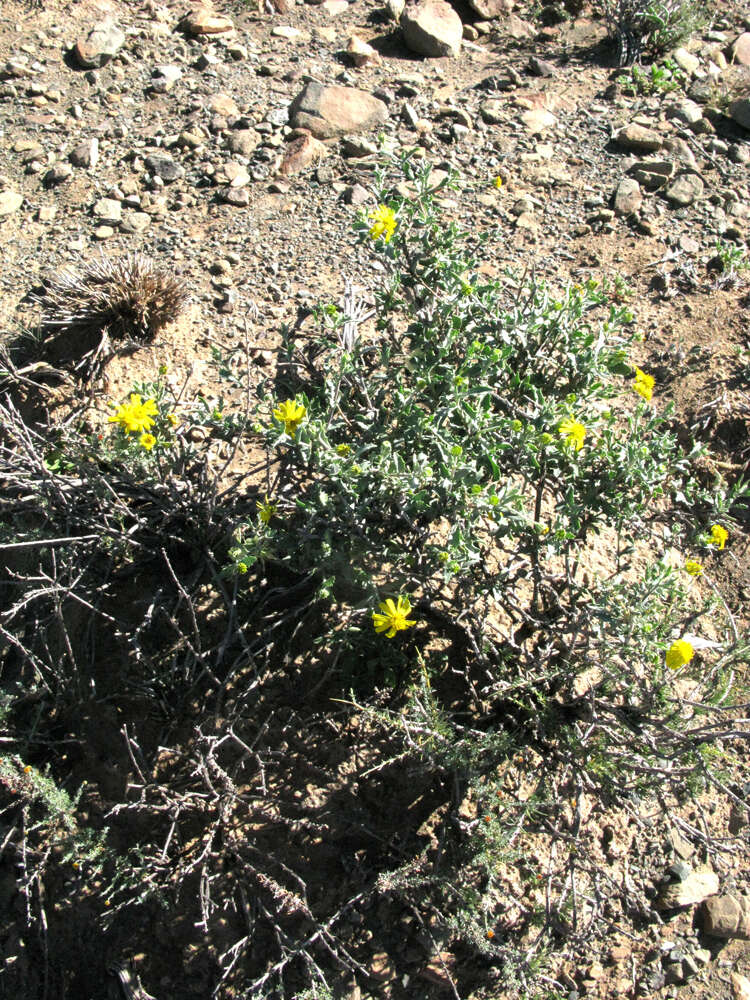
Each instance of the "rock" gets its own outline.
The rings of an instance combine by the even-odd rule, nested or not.
[[[355,184],[346,189],[343,196],[344,203],[355,206],[359,206],[370,200],[371,196],[365,187],[359,184]]]
[[[126,233],[142,233],[150,226],[151,218],[146,212],[132,212],[126,213],[121,222],[121,230]]]
[[[223,202],[238,207],[244,207],[249,205],[250,197],[249,191],[246,187],[236,188],[228,187],[222,190],[220,197]]]
[[[687,877],[675,883],[669,884],[662,888],[656,903],[657,908],[662,909],[679,908],[696,904],[717,893],[719,889],[719,880],[717,875],[709,869],[700,869],[693,871],[689,870]]]
[[[180,30],[195,37],[209,35],[225,33],[233,30],[234,26],[232,21],[229,17],[219,14],[207,7],[202,6],[194,9],[184,16],[179,23]]]
[[[747,806],[734,802],[731,807],[729,821],[729,830],[732,835],[737,835],[750,824],[750,811]]]
[[[670,160],[651,158],[638,161],[630,168],[630,172],[635,173],[639,171],[652,174],[657,174],[668,179],[674,175],[675,169],[675,165]]]
[[[700,251],[701,247],[698,241],[687,235],[684,234],[680,236],[678,243],[679,247],[687,254],[695,257]]]
[[[556,66],[552,63],[532,55],[529,59],[527,64],[529,72],[536,76],[541,77],[550,78],[555,76],[557,72]]]
[[[666,116],[671,120],[676,120],[688,125],[692,125],[700,121],[703,117],[703,113],[700,106],[695,102],[686,98],[668,106],[666,110]]]
[[[506,22],[506,26],[509,36],[516,40],[535,38],[536,30],[533,25],[517,16],[516,14],[511,14]]]
[[[239,295],[235,288],[229,288],[224,290],[221,297],[217,302],[217,308],[220,313],[227,314],[231,314],[234,310],[239,300]]]
[[[491,20],[502,15],[507,15],[511,13],[514,5],[512,0],[469,0],[469,6],[482,18],[486,20]]]
[[[681,163],[685,166],[693,169],[697,168],[697,161],[688,143],[683,138],[669,138],[665,140],[664,149],[671,154]]]
[[[108,18],[95,25],[86,37],[77,39],[74,48],[74,55],[76,60],[81,67],[87,69],[95,69],[101,67],[111,60],[125,42],[125,34],[115,23],[112,18]]]
[[[488,124],[499,124],[505,120],[507,104],[499,99],[489,99],[480,106],[480,114],[483,120]]]
[[[387,953],[383,952],[379,952],[372,956],[369,970],[371,977],[380,982],[387,982],[396,978],[396,971],[393,963]]]
[[[242,164],[235,161],[229,161],[223,165],[222,171],[228,183],[231,188],[241,188],[248,184],[250,180],[250,175]]]
[[[238,118],[240,114],[239,108],[233,98],[227,94],[222,92],[218,92],[211,95],[208,100],[207,105],[208,110],[215,114],[228,119]]]
[[[95,166],[99,158],[99,146],[98,139],[94,137],[75,146],[69,153],[69,160],[73,165],[78,167],[87,168]]]
[[[745,66],[750,66],[750,32],[745,32],[737,38],[732,47],[732,62]]]
[[[456,963],[456,958],[454,954],[446,951],[440,953],[432,958],[419,974],[421,978],[445,990],[454,990],[454,985],[452,977]]]
[[[632,215],[638,212],[642,204],[643,198],[640,186],[636,180],[632,178],[623,178],[619,183],[614,196],[614,209],[617,215],[622,216],[627,216]]]
[[[673,59],[682,70],[689,75],[693,75],[700,69],[700,59],[695,55],[682,47],[675,50],[672,56]]]
[[[201,147],[204,143],[204,137],[196,132],[184,131],[179,135],[177,144],[180,148],[195,149]]]
[[[399,22],[405,6],[405,0],[386,0],[385,9],[391,19],[396,22]]]
[[[122,207],[120,201],[110,198],[101,198],[95,204],[93,208],[94,215],[104,223],[119,224],[122,217]]]
[[[146,157],[145,162],[146,169],[155,176],[160,178],[165,183],[171,183],[183,177],[185,173],[184,168],[170,157],[163,154],[154,154]]]
[[[115,229],[110,226],[106,225],[101,225],[95,229],[93,234],[96,239],[101,240],[105,240],[112,237],[115,233]]]
[[[346,50],[348,55],[354,64],[359,68],[367,66],[379,65],[382,61],[380,54],[371,46],[365,42],[356,35],[352,35],[349,39]]]
[[[251,156],[257,147],[260,141],[260,136],[254,129],[240,129],[230,133],[227,142],[228,149],[233,153],[247,157]]]
[[[688,91],[688,97],[701,104],[709,104],[715,98],[716,90],[716,84],[709,78],[702,79],[698,78],[693,81]]]
[[[528,131],[533,135],[539,134],[555,126],[558,120],[555,115],[545,108],[539,108],[524,112],[521,119]]]
[[[279,173],[283,176],[289,176],[299,173],[311,165],[318,162],[328,155],[328,151],[325,145],[311,135],[306,135],[293,140],[287,148],[279,168]]]
[[[674,204],[681,207],[689,206],[703,195],[704,189],[703,181],[696,174],[683,174],[678,176],[666,190],[665,195],[668,200]]]
[[[344,138],[341,142],[341,151],[343,156],[347,158],[360,158],[376,156],[379,153],[376,144],[365,139],[359,138],[354,139]]]
[[[511,214],[518,217],[525,213],[531,213],[534,211],[535,207],[534,201],[528,196],[522,196],[515,201],[509,210]]]
[[[735,100],[730,104],[729,113],[732,119],[743,128],[750,130],[750,98],[740,98]]]
[[[0,71],[0,78],[5,79],[20,79],[32,77],[34,72],[27,63],[27,56],[19,59],[13,58],[8,60]]]
[[[56,186],[63,183],[71,177],[73,172],[72,166],[67,163],[57,163],[45,173],[43,181],[45,185],[49,187]]]
[[[0,217],[9,215],[18,210],[22,205],[24,198],[23,194],[9,190],[0,192]]]
[[[406,6],[400,20],[405,42],[408,48],[417,53],[429,57],[457,57],[460,51],[462,38],[462,23],[459,16],[451,5],[444,0],[420,0],[420,2]]]
[[[730,980],[735,1000],[750,1000],[750,979],[734,971],[730,973]]]
[[[154,68],[152,75],[151,87],[154,92],[163,94],[172,89],[174,85],[182,76],[182,71],[178,66],[172,65],[161,65]]]
[[[271,29],[271,33],[272,37],[278,37],[290,41],[298,39],[303,33],[301,29],[287,25],[278,25]]]
[[[655,131],[635,123],[631,123],[621,129],[614,137],[616,142],[625,148],[640,152],[653,152],[663,147],[663,138]]]
[[[703,920],[703,929],[705,933],[717,938],[750,940],[750,901],[743,896],[716,896],[705,901],[702,908]]]
[[[316,139],[326,139],[372,128],[385,122],[388,116],[387,106],[381,101],[362,90],[341,86],[325,86],[315,80],[308,82],[300,94],[295,98],[290,107],[290,124],[296,128],[306,128]]]

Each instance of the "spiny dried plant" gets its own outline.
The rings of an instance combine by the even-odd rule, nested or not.
[[[43,277],[43,290],[30,296],[42,309],[40,326],[48,357],[55,365],[72,369],[86,380],[100,374],[108,359],[118,350],[127,352],[151,341],[164,326],[178,317],[190,298],[184,279],[161,268],[149,257],[137,253],[119,258],[101,257],[74,266],[68,265]]]
[[[47,332],[105,333],[113,338],[140,342],[149,341],[169,322],[177,318],[187,304],[188,292],[183,279],[160,268],[149,257],[137,253],[120,258],[101,257],[75,266],[66,266],[44,278],[45,291],[34,298],[43,306],[42,327]]]

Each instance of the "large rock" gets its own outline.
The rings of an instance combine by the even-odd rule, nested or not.
[[[254,129],[240,129],[230,133],[227,143],[229,150],[236,154],[250,157],[260,143],[260,135]]]
[[[469,0],[469,6],[482,18],[488,20],[493,19],[502,15],[507,15],[511,13],[514,5],[513,0]]]
[[[22,194],[9,190],[0,192],[0,217],[11,214],[19,209],[23,203],[24,197]]]
[[[463,31],[461,19],[452,6],[444,0],[422,0],[422,2],[406,5],[400,21],[406,46],[418,54],[430,57],[459,56]]]
[[[702,179],[694,174],[684,174],[678,176],[666,190],[665,195],[668,200],[679,207],[686,207],[690,205],[702,196],[704,191],[704,187]]]
[[[625,148],[638,152],[652,152],[661,148],[663,144],[663,137],[653,130],[635,123],[631,123],[620,130],[614,137],[616,142]]]
[[[688,125],[693,125],[700,121],[703,117],[703,113],[701,107],[695,102],[688,98],[684,98],[671,104],[666,109],[666,116],[671,120],[676,120]]]
[[[703,904],[703,928],[706,934],[716,937],[726,939],[736,938],[750,941],[750,901],[742,896],[716,896]]]
[[[75,166],[86,168],[93,167],[97,164],[99,156],[99,145],[97,137],[93,137],[78,144],[69,152],[69,160]]]
[[[735,63],[746,66],[750,66],[750,32],[743,32],[736,40],[732,47],[732,58]]]
[[[317,81],[309,81],[290,106],[290,122],[293,127],[306,129],[318,139],[332,138],[354,132],[367,130],[384,123],[388,116],[387,106],[383,102],[363,91],[342,86],[325,86]]]
[[[228,17],[218,14],[210,6],[198,6],[185,15],[180,22],[179,27],[186,33],[195,37],[224,33],[233,30],[234,26],[232,20]]]
[[[183,177],[185,173],[184,168],[173,160],[170,156],[163,154],[153,154],[145,158],[145,165],[148,171],[159,178],[166,183],[171,183]]]
[[[719,877],[709,869],[701,869],[693,871],[688,870],[686,877],[664,887],[661,892],[657,901],[658,908],[663,909],[679,908],[696,904],[719,892]]]
[[[626,217],[635,214],[641,207],[643,199],[639,183],[634,178],[623,178],[619,183],[614,196],[614,209],[617,215]]]
[[[122,218],[122,207],[119,200],[104,197],[98,200],[93,207],[93,213],[102,223],[119,224]]]
[[[279,173],[284,176],[290,176],[298,173],[314,163],[320,162],[328,153],[326,146],[321,142],[310,135],[305,135],[293,140],[287,148],[279,168]]]
[[[731,118],[738,124],[745,129],[750,130],[750,98],[740,98],[730,103],[729,111]]]
[[[357,68],[373,65],[380,65],[382,61],[380,54],[370,45],[356,35],[352,35],[349,39],[347,46],[347,54]]]
[[[240,113],[239,108],[235,100],[229,95],[223,92],[217,92],[209,96],[207,103],[207,108],[212,112],[225,118],[230,119],[239,117]]]
[[[113,19],[108,18],[96,24],[85,38],[79,38],[76,42],[74,48],[74,55],[78,63],[82,68],[91,69],[99,68],[107,63],[119,50],[125,42],[125,34],[115,23]]]

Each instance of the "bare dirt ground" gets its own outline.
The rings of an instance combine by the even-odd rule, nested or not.
[[[601,13],[590,6],[545,28],[540,12],[520,2],[490,22],[462,8],[467,43],[458,58],[423,59],[408,50],[377,0],[295,5],[281,15],[238,2],[217,5],[235,26],[229,33],[191,39],[177,25],[188,4],[106,0],[36,4],[4,0],[0,14],[0,190],[24,196],[3,218],[0,322],[8,343],[38,326],[40,312],[29,297],[47,271],[81,259],[141,251],[183,278],[191,306],[150,345],[110,360],[89,399],[62,382],[15,386],[16,400],[30,421],[58,421],[85,407],[92,429],[105,424],[109,407],[166,364],[170,383],[219,406],[223,391],[209,356],[246,348],[255,383],[273,378],[283,325],[303,327],[311,305],[339,300],[347,277],[370,289],[373,262],[351,233],[360,197],[369,209],[378,131],[399,148],[419,147],[436,169],[457,168],[460,188],[445,197],[447,211],[467,230],[488,236],[482,255],[490,275],[509,267],[534,272],[557,287],[589,277],[606,278],[632,310],[643,337],[638,361],[654,375],[659,403],[674,402],[673,426],[709,446],[704,475],[746,476],[750,411],[750,271],[719,269],[716,245],[745,254],[750,230],[750,134],[726,114],[724,75],[701,93],[709,64],[750,27],[749,4],[720,2],[687,46],[700,65],[673,93],[629,94],[621,85]],[[651,904],[671,864],[711,865],[725,893],[748,893],[748,817],[710,795],[682,810],[680,827],[649,801],[615,809],[584,799],[575,808],[586,816],[586,847],[599,866],[575,927],[559,925],[542,981],[527,995],[496,984],[494,959],[456,947],[385,888],[381,879],[409,856],[432,857],[447,789],[424,783],[397,763],[371,771],[382,736],[340,702],[347,691],[298,658],[293,634],[285,662],[267,664],[261,676],[241,668],[218,692],[206,674],[161,689],[120,657],[116,633],[97,632],[92,684],[41,724],[24,759],[79,797],[77,822],[102,831],[128,868],[131,850],[146,852],[164,878],[159,886],[132,886],[123,872],[107,872],[89,885],[87,868],[53,855],[43,884],[25,887],[17,853],[0,859],[0,996],[28,1000],[127,996],[117,969],[128,968],[132,1000],[303,995],[302,962],[289,962],[282,985],[266,972],[299,941],[328,972],[337,998],[643,997],[744,1000],[733,974],[750,977],[749,943],[707,937],[695,906],[664,913]],[[383,99],[389,114],[383,126],[326,141],[326,158],[286,175],[279,170],[293,133],[287,110],[308,77],[361,89]],[[636,158],[614,136],[634,120],[673,144],[647,156],[671,159],[703,182],[696,198],[684,206],[644,186],[642,205],[624,214],[614,211],[612,196]],[[533,874],[566,864],[564,844],[542,830],[518,846],[523,863],[506,867],[507,910],[492,933],[538,947],[533,915],[546,903]],[[707,559],[719,590],[742,628],[750,610],[748,512],[740,510],[727,552]],[[146,581],[122,574],[102,602],[121,630],[136,629],[170,578],[155,565]],[[174,641],[218,643],[228,625],[215,581],[206,583],[201,625],[156,619],[143,644],[156,649],[159,629]],[[126,33],[117,55],[100,69],[82,70],[69,51],[105,15]],[[4,780],[3,835],[17,826],[24,775]],[[383,55],[379,64],[356,69],[344,50],[355,33]],[[524,800],[530,758],[507,767],[507,793]],[[144,160],[161,153],[180,167],[175,180],[155,179]],[[688,125],[671,109],[690,92],[696,97],[703,125]],[[96,139],[95,163],[68,168],[71,151]],[[177,67],[178,78],[163,94],[152,88],[158,66]],[[211,736],[233,732],[216,750],[217,771],[205,770]],[[229,202],[230,178],[240,172],[247,198]],[[727,780],[744,797],[749,775],[740,765]],[[269,906],[282,900],[283,923],[264,920]],[[6,691],[21,680],[12,665],[2,676]],[[34,701],[21,708],[33,732]],[[542,71],[529,69],[531,56],[550,64]],[[180,810],[166,789],[184,790]]]

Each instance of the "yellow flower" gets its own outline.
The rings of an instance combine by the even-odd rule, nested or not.
[[[697,577],[703,573],[703,566],[699,561],[689,559],[685,561],[684,568],[686,572],[693,576]]]
[[[120,406],[114,416],[109,417],[108,422],[121,424],[126,433],[142,433],[150,430],[154,423],[153,417],[158,414],[158,408],[154,400],[147,400],[142,402],[140,394],[130,394],[130,402]]]
[[[294,437],[297,429],[299,425],[306,415],[306,409],[303,404],[299,404],[294,400],[291,399],[279,404],[273,412],[274,419],[284,423],[285,427],[285,431],[290,437]]]
[[[155,445],[157,440],[155,436],[149,433],[145,432],[139,436],[139,443],[145,450],[150,451]]]
[[[179,425],[179,419],[175,413],[168,413],[166,416],[167,421],[170,423],[173,428],[177,428]]]
[[[677,670],[692,660],[694,653],[694,648],[688,641],[681,639],[675,641],[666,652],[666,665],[671,670]]]
[[[336,449],[337,454],[343,457],[346,457],[350,455],[352,450],[349,444],[343,443],[337,446]]]
[[[727,541],[729,536],[727,530],[721,525],[716,524],[711,527],[711,532],[709,540],[709,544],[715,544],[719,550],[723,550]]]
[[[496,176],[494,180],[494,185],[498,190],[502,188],[503,184],[502,176]]]
[[[558,426],[558,433],[563,436],[565,444],[571,446],[577,451],[581,450],[586,434],[586,428],[580,423],[569,418],[565,418]]]
[[[268,524],[276,512],[277,504],[269,502],[267,495],[263,502],[257,500],[256,505],[259,512],[258,516],[262,523]]]
[[[411,606],[407,597],[399,596],[396,602],[390,598],[379,604],[380,612],[373,612],[372,617],[375,630],[379,633],[385,633],[387,638],[393,638],[398,631],[405,630],[417,624],[415,620],[409,620],[407,616],[411,610]]]
[[[640,395],[644,400],[649,401],[652,399],[654,383],[655,383],[654,377],[644,372],[636,366],[633,384],[634,391]]]
[[[369,235],[373,240],[377,240],[382,236],[387,244],[394,234],[396,227],[396,216],[392,209],[386,205],[380,204],[377,208],[370,212],[367,218],[373,223],[369,230]]]

